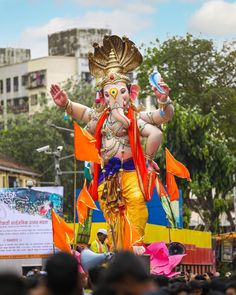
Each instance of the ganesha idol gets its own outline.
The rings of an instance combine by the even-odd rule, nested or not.
[[[148,217],[146,202],[150,200],[154,189],[158,166],[153,160],[162,140],[162,133],[160,129],[160,125],[169,121],[173,117],[174,109],[169,96],[169,88],[161,79],[157,88],[153,88],[159,108],[149,112],[142,111],[134,104],[140,89],[138,85],[131,84],[128,73],[136,69],[142,62],[142,56],[135,44],[126,37],[121,38],[114,35],[104,37],[103,45],[94,44],[94,53],[89,53],[89,66],[91,74],[96,78],[100,103],[100,108],[90,108],[84,105],[70,101],[66,93],[57,85],[51,85],[51,94],[57,106],[63,109],[76,120],[87,123],[86,130],[96,138],[96,145],[105,165],[93,164],[93,176],[92,197],[99,202],[105,218],[111,229],[111,236],[113,235],[113,246],[119,249],[124,248],[127,223],[133,225],[140,236],[142,242]],[[142,138],[146,138],[146,144],[144,152],[141,145]],[[159,92],[160,86],[163,91]]]

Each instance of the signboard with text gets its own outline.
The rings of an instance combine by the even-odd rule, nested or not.
[[[49,187],[47,190],[38,188],[32,189],[22,188],[0,189],[0,258],[18,258],[45,257],[53,253],[52,229],[51,216],[51,210],[52,206],[58,214],[62,214],[62,203],[63,187]]]

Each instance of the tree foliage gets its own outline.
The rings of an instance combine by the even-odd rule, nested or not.
[[[57,146],[61,145],[63,148],[62,156],[70,155],[74,153],[73,146],[73,138],[70,133],[53,128],[53,125],[66,128],[73,130],[73,122],[71,119],[65,122],[63,112],[55,106],[50,108],[46,107],[40,112],[36,113],[30,118],[23,116],[19,116],[15,119],[8,122],[8,130],[0,130],[0,152],[9,156],[35,169],[41,173],[41,177],[40,181],[45,182],[53,182],[55,177],[54,162],[53,157],[42,153],[38,153],[36,149],[43,146],[50,145],[51,149],[55,150]],[[94,98],[94,92],[93,87],[85,83],[72,80],[68,80],[63,86],[72,100],[81,102],[81,100],[85,101],[87,105],[91,105]],[[60,177],[65,190],[64,197],[64,211],[66,216],[71,220],[73,215],[73,174],[64,174]],[[74,171],[74,162],[73,157],[60,161],[60,167],[62,171]],[[82,185],[83,178],[77,175],[77,187],[81,187]],[[77,162],[77,170],[83,170],[83,163],[78,161]]]

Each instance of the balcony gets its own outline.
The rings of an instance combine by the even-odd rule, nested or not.
[[[10,101],[8,101],[7,110],[8,113],[18,114],[23,113],[25,113],[29,112],[29,106],[28,97],[19,97],[21,98],[16,98]]]
[[[28,73],[22,77],[22,80],[24,80],[25,87],[28,89],[33,89],[42,87],[46,87],[46,70],[40,70],[42,71],[37,71],[29,73]]]

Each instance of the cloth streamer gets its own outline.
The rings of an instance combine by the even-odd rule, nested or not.
[[[169,278],[179,274],[179,272],[173,272],[172,270],[180,263],[182,259],[186,254],[176,255],[169,256],[168,252],[168,248],[166,246],[165,242],[155,242],[146,247],[146,251],[145,254],[149,254],[150,256],[151,273],[157,275],[163,275],[169,277]]]

